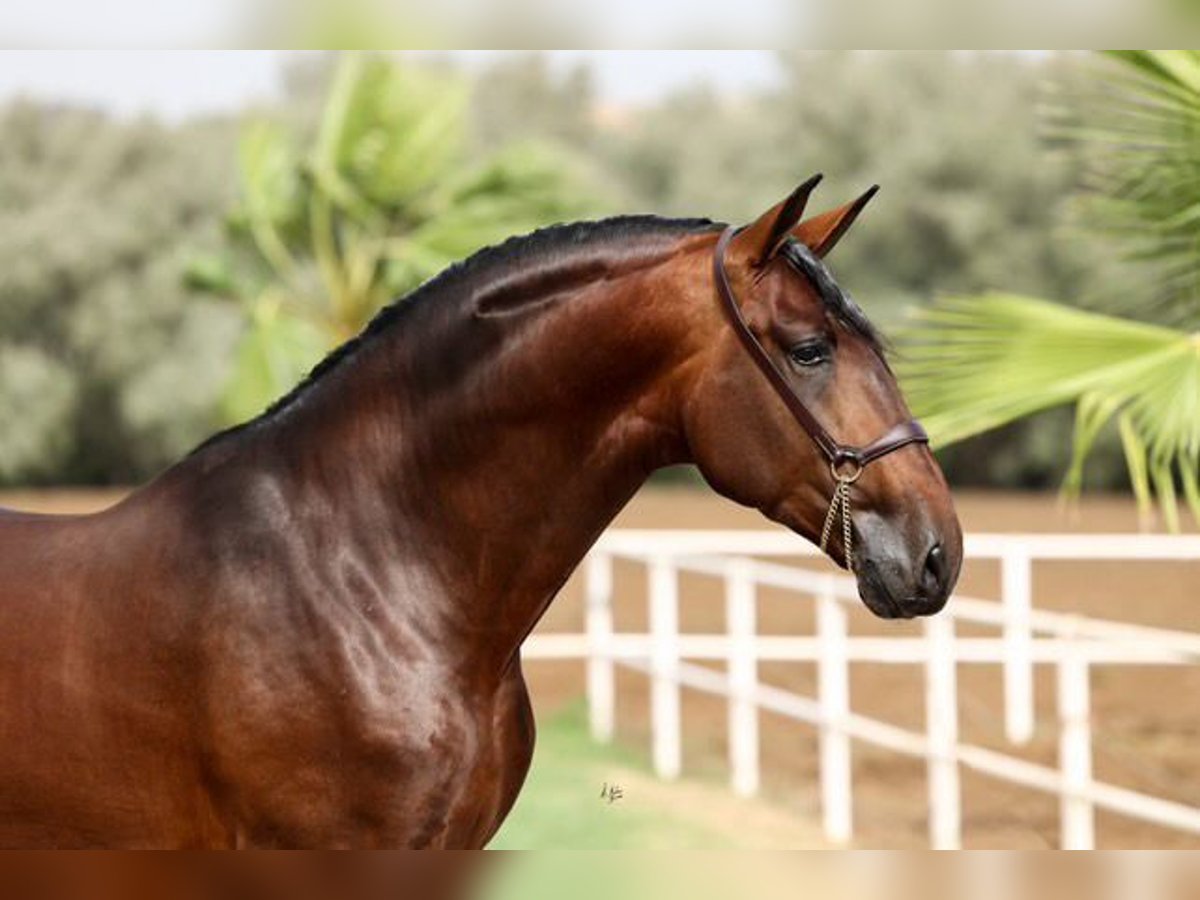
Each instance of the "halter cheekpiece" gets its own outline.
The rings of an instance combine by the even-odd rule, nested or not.
[[[836,521],[841,518],[843,548],[846,567],[853,571],[850,504],[852,485],[857,481],[868,464],[896,450],[913,443],[928,443],[928,436],[920,423],[913,419],[897,424],[873,442],[861,447],[840,444],[826,430],[807,407],[763,346],[750,330],[735,296],[725,264],[728,247],[740,229],[730,226],[720,237],[714,253],[714,277],[723,306],[737,337],[802,429],[807,433],[826,458],[835,486],[822,531],[819,548],[825,553]]]

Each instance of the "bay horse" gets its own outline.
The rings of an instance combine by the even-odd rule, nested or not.
[[[853,566],[865,604],[884,618],[932,614],[945,604],[961,564],[961,535],[946,482],[910,416],[870,323],[822,261],[871,196],[804,220],[813,178],[746,228],[642,216],[558,226],[479,252],[380,313],[360,336],[332,353],[301,385],[255,420],[218,435],[113,508],[86,516],[0,515],[0,846],[164,848],[483,847],[518,796],[531,758],[535,730],[521,667],[520,646],[589,547],[652,471],[691,462],[722,495],[759,510]]]

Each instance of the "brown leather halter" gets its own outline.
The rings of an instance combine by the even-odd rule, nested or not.
[[[843,547],[847,569],[853,569],[851,545],[850,486],[860,477],[867,464],[912,443],[928,443],[929,438],[923,427],[914,418],[898,424],[871,443],[858,447],[839,443],[821,424],[795,392],[785,376],[750,329],[742,313],[728,276],[725,260],[728,247],[740,229],[730,226],[720,237],[714,253],[714,275],[720,298],[735,333],[759,369],[770,383],[795,419],[826,457],[836,484],[824,525],[820,545],[822,551],[826,551],[832,527],[840,511],[843,528]]]

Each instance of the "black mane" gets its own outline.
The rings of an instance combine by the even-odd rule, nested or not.
[[[453,264],[403,297],[382,308],[359,334],[332,350],[292,389],[251,420],[224,430],[207,439],[193,450],[194,454],[227,437],[269,420],[293,405],[327,374],[352,357],[375,337],[422,306],[467,300],[483,285],[532,262],[565,257],[601,246],[637,242],[642,250],[649,241],[670,242],[686,235],[719,230],[724,225],[705,218],[672,219],[651,215],[624,215],[601,220],[552,225],[480,250],[464,260]]]
[[[513,272],[530,265],[568,259],[582,252],[594,252],[598,247],[628,245],[643,252],[655,241],[666,245],[687,235],[721,230],[725,225],[705,218],[672,219],[649,215],[635,215],[549,226],[482,249],[466,259],[452,265],[406,295],[380,310],[360,334],[337,347],[321,360],[304,379],[255,418],[215,434],[193,449],[192,455],[227,437],[264,423],[297,403],[318,381],[352,357],[377,336],[417,310],[434,306],[449,313],[462,309],[479,290]],[[886,342],[853,299],[837,285],[828,269],[808,248],[793,240],[785,243],[782,253],[789,263],[809,279],[830,312],[837,320],[869,342],[882,356]]]
[[[885,340],[852,297],[839,286],[822,260],[800,241],[788,240],[781,251],[785,259],[811,282],[828,310],[843,325],[866,340],[882,357],[887,348]]]

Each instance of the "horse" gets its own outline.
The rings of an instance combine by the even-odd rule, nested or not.
[[[74,848],[482,848],[496,832],[518,796],[531,760],[535,728],[521,665],[521,644],[592,543],[654,470],[691,463],[717,492],[826,547],[835,563],[853,569],[865,604],[883,618],[930,615],[942,608],[958,575],[963,543],[948,486],[887,365],[882,338],[823,261],[873,194],[805,219],[814,177],[746,227],[640,215],[555,226],[479,251],[380,312],[359,336],[331,353],[300,385],[252,421],[216,435],[116,505],[91,515],[39,516],[9,511],[0,517],[0,846]]]

